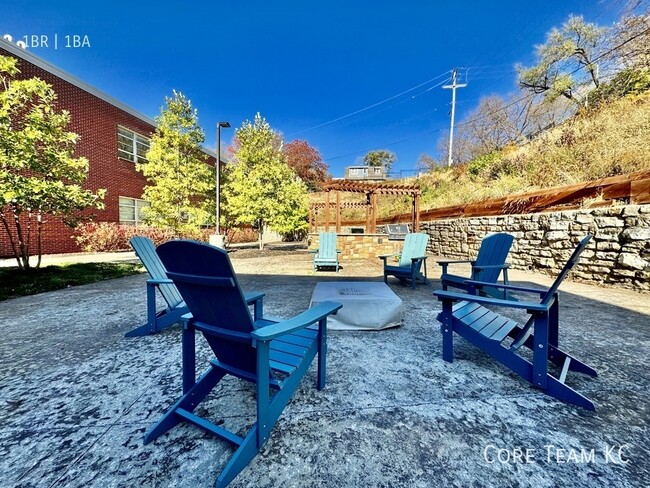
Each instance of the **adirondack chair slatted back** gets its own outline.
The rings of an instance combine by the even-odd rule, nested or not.
[[[152,241],[146,237],[136,236],[130,239],[130,244],[152,279],[168,279],[165,267],[156,253],[156,248]],[[176,286],[172,284],[162,284],[158,287],[160,292],[170,308],[178,306],[183,300]]]
[[[497,233],[485,236],[482,240],[474,266],[478,267],[505,263],[507,257],[514,239],[512,235],[505,233]],[[502,270],[497,268],[493,269],[489,268],[480,271],[475,278],[480,281],[487,282],[496,283]]]
[[[420,257],[426,255],[426,249],[429,237],[429,235],[424,233],[410,233],[405,236],[403,247],[398,266],[401,267],[411,267],[413,257]]]
[[[157,252],[166,268],[169,278],[173,279],[195,320],[222,329],[224,333],[217,337],[213,335],[204,335],[215,355],[222,363],[253,373],[256,371],[256,354],[250,338],[246,339],[246,335],[254,330],[254,323],[233,269],[227,254],[224,250],[203,243],[188,241],[170,241],[158,247]]]
[[[548,304],[551,300],[564,279],[570,271],[578,262],[581,254],[584,250],[593,236],[591,235],[586,235],[580,242],[556,279],[541,300],[541,304]]]
[[[337,237],[336,233],[319,233],[319,239],[318,258],[332,259],[336,259],[337,253]]]

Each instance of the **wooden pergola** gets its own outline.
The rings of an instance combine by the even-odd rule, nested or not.
[[[325,185],[326,201],[322,203],[312,203],[310,207],[310,223],[312,232],[316,232],[319,226],[318,217],[319,210],[324,209],[325,219],[324,223],[325,231],[329,232],[332,225],[330,211],[332,207],[331,195],[334,191],[335,229],[337,233],[341,233],[341,209],[366,209],[366,233],[376,234],[377,222],[377,205],[378,195],[409,195],[412,199],[412,224],[413,232],[418,232],[420,217],[420,197],[421,193],[419,185],[392,184],[386,183],[373,183],[349,181],[337,181]],[[340,202],[340,192],[363,193],[366,197],[365,202]]]

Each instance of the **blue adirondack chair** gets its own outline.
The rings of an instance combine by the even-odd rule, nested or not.
[[[338,255],[341,251],[337,249],[337,245],[336,243],[337,237],[336,233],[319,233],[319,245],[318,249],[310,251],[314,254],[313,266],[316,271],[322,267],[335,267],[337,274],[339,270],[339,266]]]
[[[415,288],[418,281],[428,285],[426,262],[427,257],[426,251],[429,235],[424,233],[409,233],[405,237],[402,253],[398,254],[382,255],[378,256],[383,262],[384,283],[387,283],[387,279],[390,275],[394,276],[401,281],[410,280],[412,288]],[[398,264],[395,266],[388,263],[389,258],[398,258]],[[421,272],[424,267],[424,273]]]
[[[261,293],[254,302],[256,314],[252,316],[248,307],[250,300],[243,295],[227,254],[221,249],[202,243],[191,241],[170,241],[157,247],[157,252],[165,266],[170,279],[175,284],[191,311],[182,318],[182,347],[183,395],[145,436],[144,443],[149,443],[182,421],[187,421],[233,444],[237,449],[218,477],[216,487],[224,487],[252,460],[268,438],[273,427],[307,371],[317,354],[317,389],[323,389],[326,378],[326,318],[341,308],[339,303],[324,302],[289,320],[278,322],[263,317]],[[257,419],[247,434],[242,437],[196,415],[193,411],[227,374],[256,384]],[[216,357],[209,364],[208,370],[196,381],[195,376],[195,331],[201,332]]]
[[[575,264],[592,236],[588,234],[579,244],[551,287],[547,290],[539,290],[516,286],[485,284],[522,292],[538,294],[541,298],[540,303],[506,300],[439,290],[433,293],[442,303],[442,311],[438,316],[443,337],[443,360],[453,362],[453,332],[457,333],[530,383],[556,398],[595,411],[594,403],[565,384],[566,374],[570,370],[596,377],[598,372],[559,348],[559,314],[558,287]],[[523,326],[512,320],[488,309],[483,305],[523,309],[530,313],[530,318]],[[532,361],[518,354],[520,347],[525,346],[532,351]],[[548,373],[549,361],[562,370],[557,378]],[[475,282],[475,286],[484,286],[483,282]]]
[[[126,333],[126,337],[142,336],[155,333],[180,321],[181,316],[187,313],[188,309],[176,287],[168,280],[165,267],[156,253],[154,244],[149,238],[137,236],[130,239],[130,244],[133,249],[147,271],[150,277],[147,281],[147,322],[143,325]],[[160,293],[168,306],[163,310],[157,313],[156,300],[156,288]]]
[[[180,321],[182,316],[188,312],[188,308],[175,285],[168,279],[165,267],[156,252],[155,246],[150,239],[140,236],[135,236],[130,240],[130,244],[150,276],[147,282],[147,322],[143,325],[126,333],[126,337],[142,336],[156,333]],[[168,306],[163,310],[157,312],[156,295],[156,289],[160,293]],[[244,295],[248,303],[253,305],[260,296],[260,292],[250,292]]]
[[[476,260],[442,260],[437,262],[442,268],[441,281],[442,289],[446,290],[450,287],[461,288],[473,294],[474,290],[471,285],[467,284],[468,280],[490,283],[496,283],[503,271],[503,283],[508,284],[508,266],[505,262],[515,237],[506,233],[496,233],[487,235],[483,238],[477,255]],[[467,278],[448,273],[448,264],[467,263],[471,264],[471,276]],[[500,290],[494,287],[484,286],[481,289],[481,294],[502,298],[512,298],[505,288]]]

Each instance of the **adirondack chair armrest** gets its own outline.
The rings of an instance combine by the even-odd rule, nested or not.
[[[462,263],[469,264],[467,263],[474,265],[472,264],[476,261],[468,260],[438,260],[436,263],[442,267],[442,274],[447,274],[448,270],[448,265],[451,264],[464,264]]]
[[[474,265],[474,269],[478,270],[489,269],[506,269],[510,267],[510,264],[504,263],[505,264],[487,265]]]
[[[455,264],[470,263],[472,264],[476,262],[473,260],[438,260],[437,263],[438,264],[442,266],[450,264]]]
[[[386,266],[387,264],[387,260],[390,258],[395,258],[401,255],[402,254],[389,254],[385,255],[380,255],[377,257],[383,260],[383,265]]]
[[[532,312],[547,312],[550,308],[551,304],[544,305],[539,303],[512,301],[494,298],[450,292],[441,290],[437,290],[432,293],[441,301],[466,301],[488,305],[501,306],[511,308],[525,309]]]
[[[173,280],[169,279],[149,279],[145,282],[148,284],[157,286],[163,284],[174,284]]]
[[[250,334],[253,339],[264,342],[273,340],[283,335],[289,334],[306,327],[327,317],[328,315],[336,313],[343,305],[335,302],[324,302],[311,308],[292,318],[279,323],[270,325],[257,329]]]
[[[487,286],[494,288],[531,293],[543,295],[547,292],[547,290],[524,287],[515,285],[494,283],[490,282],[485,282],[477,280],[465,280],[464,283],[470,285],[478,287]]]
[[[244,298],[248,306],[253,305],[253,316],[254,320],[262,319],[263,315],[263,298],[265,294],[261,292],[249,292],[244,294]]]
[[[412,262],[414,262],[422,260],[425,260],[429,257],[427,256],[419,256],[417,257],[413,257],[411,258]]]
[[[245,302],[246,300],[247,305],[250,305],[258,301],[262,300],[265,295],[265,293],[261,292],[249,292],[244,294]]]

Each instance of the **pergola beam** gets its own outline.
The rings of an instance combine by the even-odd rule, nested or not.
[[[373,183],[349,181],[337,181],[325,185],[323,189],[326,193],[325,202],[315,202],[310,205],[310,221],[313,214],[314,222],[314,231],[318,231],[318,209],[324,209],[325,215],[324,229],[329,232],[331,220],[330,212],[331,208],[330,192],[335,190],[336,232],[341,233],[341,209],[366,209],[366,233],[376,233],[377,225],[378,195],[409,195],[412,199],[412,225],[415,233],[419,230],[420,199],[421,191],[418,185],[393,184],[385,183]],[[366,197],[365,203],[357,202],[340,202],[340,195],[342,191],[354,193],[363,193]]]

